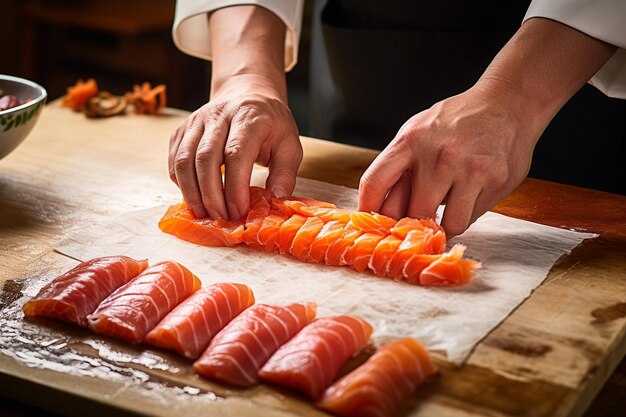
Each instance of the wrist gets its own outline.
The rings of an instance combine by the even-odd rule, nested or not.
[[[279,75],[273,74],[262,74],[243,71],[229,76],[223,75],[219,76],[214,73],[211,84],[211,99],[220,96],[231,93],[238,94],[258,94],[278,100],[287,106],[287,94],[285,78],[283,73]]]

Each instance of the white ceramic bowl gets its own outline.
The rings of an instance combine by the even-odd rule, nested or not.
[[[22,102],[31,100],[23,104],[0,112],[0,159],[6,156],[18,146],[28,135],[35,125],[44,106],[47,98],[47,93],[45,89],[39,85],[31,81],[16,77],[0,74],[0,89],[7,95],[14,95]]]

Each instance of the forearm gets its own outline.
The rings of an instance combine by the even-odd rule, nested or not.
[[[285,103],[287,98],[284,68],[284,56],[285,24],[274,14],[268,10],[257,6],[235,6],[217,10],[210,15],[210,22],[213,58],[211,95],[218,94],[229,85],[229,80],[240,79],[250,82],[250,86],[263,92],[269,90]]]
[[[500,91],[517,104],[519,112],[530,116],[525,119],[534,122],[533,128],[542,131],[558,111],[602,66],[610,58],[617,48],[560,23],[548,19],[534,18],[525,22],[517,32],[494,59],[477,84],[480,87]]]

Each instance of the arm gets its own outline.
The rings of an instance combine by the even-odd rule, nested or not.
[[[451,236],[460,234],[481,215],[511,193],[527,175],[534,147],[545,128],[558,111],[611,56],[617,48],[562,24],[544,18],[537,18],[526,21],[495,58],[475,85],[465,92],[437,103],[432,107],[414,116],[405,123],[389,146],[379,155],[361,178],[358,209],[379,211],[392,216],[432,217],[440,203],[447,203],[442,223]]]
[[[213,69],[211,85],[211,100],[187,118],[171,137],[169,160],[170,177],[180,188],[186,201],[197,217],[225,218],[238,219],[246,215],[249,205],[249,183],[254,162],[270,167],[270,172],[266,186],[279,195],[291,192],[295,184],[295,177],[302,155],[297,128],[288,107],[284,69],[284,51],[285,25],[275,14],[259,6],[237,6],[217,10],[209,16],[213,57]],[[225,167],[223,188],[220,168],[223,163]]]

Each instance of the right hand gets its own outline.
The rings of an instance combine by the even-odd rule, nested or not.
[[[249,189],[252,170],[255,162],[270,169],[265,186],[277,196],[289,195],[294,189],[296,173],[303,153],[296,124],[282,94],[274,89],[271,84],[261,77],[247,74],[233,77],[221,85],[209,102],[194,112],[175,130],[170,139],[168,164],[170,178],[180,188],[186,202],[197,218],[224,218],[235,220],[245,218],[249,208]],[[221,165],[225,165],[224,180],[222,184]]]

